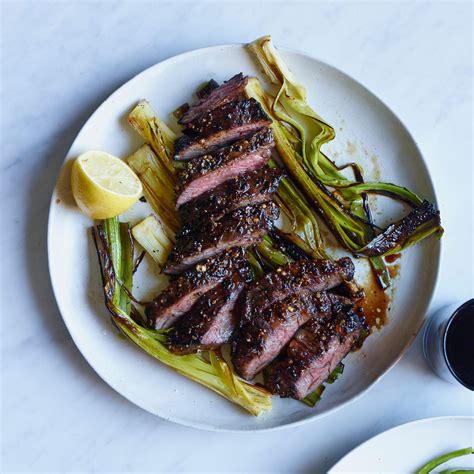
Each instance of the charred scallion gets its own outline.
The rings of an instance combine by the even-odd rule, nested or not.
[[[161,362],[173,368],[183,375],[207,387],[240,406],[255,416],[271,409],[271,394],[265,390],[249,383],[236,376],[222,357],[218,353],[211,352],[180,356],[171,353],[166,346],[166,331],[158,331],[145,328],[133,320],[129,311],[136,311],[126,294],[132,289],[133,246],[129,225],[124,223],[120,223],[116,217],[105,221],[93,229],[93,235],[97,250],[102,276],[105,302],[114,323],[122,333],[147,353]],[[126,292],[118,282],[126,286]]]
[[[362,170],[359,165],[352,163],[340,168],[321,151],[322,146],[334,138],[334,129],[326,122],[307,104],[305,87],[298,83],[273,45],[270,37],[266,36],[249,45],[249,49],[258,61],[270,82],[277,87],[277,93],[273,96],[265,92],[256,78],[250,80],[246,89],[247,95],[259,101],[273,121],[272,125],[279,154],[290,174],[303,191],[308,200],[321,216],[334,234],[347,250],[363,256],[365,247],[376,237],[367,194],[383,194],[407,203],[413,207],[420,206],[423,201],[419,196],[407,189],[391,183],[364,183]],[[381,285],[385,288],[389,283],[389,275],[381,255],[370,255],[370,262],[378,277]],[[433,233],[440,234],[441,228],[438,221],[438,226],[405,240],[405,247]],[[348,166],[352,167],[356,179],[352,181],[341,174],[342,168]]]
[[[319,386],[312,392],[303,399],[301,401],[307,405],[313,407],[321,400],[321,396],[325,389],[324,383]],[[325,382],[326,384],[330,384],[334,383],[343,372],[344,370],[344,365],[341,361],[336,367],[330,374]]]
[[[178,214],[175,209],[174,179],[170,179],[169,175],[164,166],[162,160],[159,160],[157,156],[149,145],[144,145],[126,159],[127,163],[137,175],[142,183],[144,195],[147,201],[160,219],[163,225],[170,234],[174,234],[179,229],[180,223]]]

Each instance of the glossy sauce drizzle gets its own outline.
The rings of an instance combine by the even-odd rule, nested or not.
[[[387,315],[390,303],[390,298],[383,289],[380,288],[372,272],[369,272],[366,283],[365,281],[363,285],[365,293],[365,298],[355,305],[363,308],[367,324],[371,327],[380,328],[387,322]]]

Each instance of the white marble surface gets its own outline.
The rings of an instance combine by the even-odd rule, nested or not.
[[[399,364],[364,397],[334,415],[292,430],[260,434],[218,434],[189,429],[160,420],[130,404],[101,381],[77,351],[61,320],[49,284],[45,238],[49,199],[57,171],[70,144],[88,115],[119,85],[148,66],[180,52],[209,45],[249,41],[265,33],[272,33],[277,44],[306,51],[348,72],[375,92],[402,118],[419,143],[432,171],[446,230],[440,279],[431,309],[473,296],[472,199],[472,3],[326,3],[212,2],[55,2],[2,2],[1,55],[2,66],[1,171],[2,234],[0,238],[3,263],[0,286],[3,298],[1,343],[2,427],[1,471],[50,472],[78,471],[99,472],[323,472],[345,453],[378,432],[407,421],[429,416],[474,414],[472,393],[437,379],[425,366],[419,338]]]

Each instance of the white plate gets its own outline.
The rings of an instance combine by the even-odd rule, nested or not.
[[[110,323],[104,308],[96,259],[88,232],[91,222],[75,208],[69,186],[70,160],[89,149],[102,149],[124,158],[142,143],[126,123],[126,115],[140,99],[147,98],[158,115],[164,118],[189,98],[198,85],[211,78],[222,81],[241,71],[247,74],[258,74],[257,70],[245,49],[238,44],[197,50],[169,59],[142,72],[113,93],[94,113],[84,126],[70,149],[53,195],[50,212],[48,243],[50,271],[54,290],[61,313],[75,343],[98,374],[112,387],[135,404],[168,420],[191,426],[216,430],[261,430],[300,424],[327,414],[360,396],[397,362],[421,327],[436,281],[440,251],[439,241],[432,239],[405,252],[402,258],[401,276],[397,282],[388,325],[381,331],[370,337],[362,350],[348,357],[344,376],[326,390],[322,402],[312,409],[299,402],[274,398],[274,411],[255,419],[222,398],[166,368],[118,336]],[[427,168],[413,139],[395,115],[377,98],[357,82],[336,69],[301,53],[282,51],[283,56],[297,76],[307,86],[310,100],[319,114],[335,126],[337,138],[326,150],[339,161],[357,159],[366,167],[368,178],[375,177],[374,156],[377,156],[382,179],[404,185],[430,200],[436,200]],[[400,208],[383,198],[377,208],[387,216],[400,217]],[[139,292],[146,283],[138,281]]]
[[[336,464],[329,472],[334,473],[412,473],[433,459],[443,454],[460,449],[474,446],[474,417],[439,417],[419,420],[395,427],[374,437],[357,447]],[[450,468],[474,468],[474,455],[454,459],[440,466],[434,472]]]

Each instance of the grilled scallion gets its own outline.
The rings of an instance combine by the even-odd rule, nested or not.
[[[180,356],[171,353],[166,346],[166,331],[158,331],[146,328],[137,323],[131,316],[131,312],[136,311],[128,296],[132,288],[133,257],[132,253],[133,245],[129,224],[119,222],[118,218],[111,218],[93,228],[93,236],[96,247],[102,274],[105,303],[112,316],[112,320],[121,332],[147,353],[161,362],[171,367],[183,375],[207,387],[240,406],[255,416],[271,409],[272,402],[270,393],[263,389],[245,381],[234,374],[227,363],[218,353],[210,352]]]

